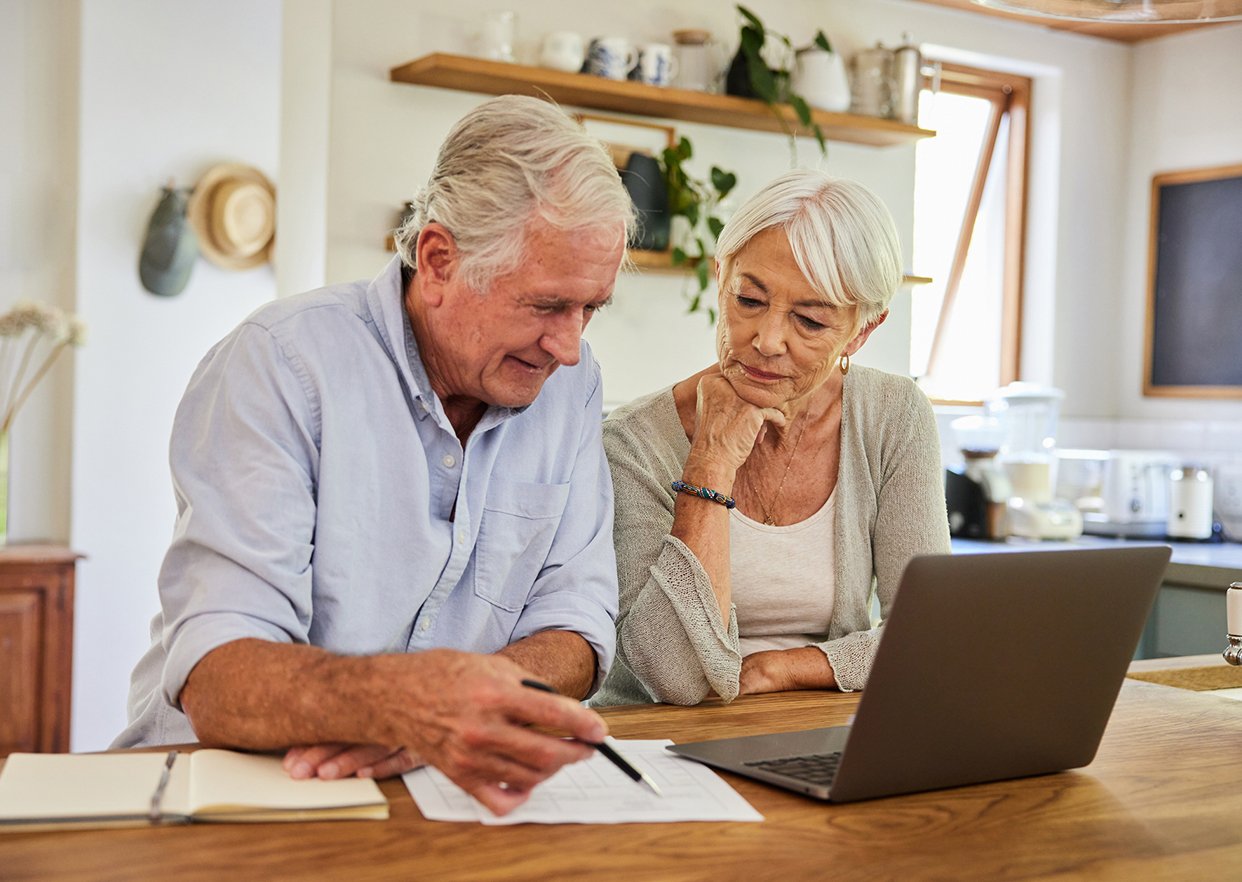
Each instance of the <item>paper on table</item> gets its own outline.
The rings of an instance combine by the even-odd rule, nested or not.
[[[565,767],[535,789],[528,801],[507,815],[498,818],[435,768],[422,768],[403,775],[404,782],[423,815],[429,820],[481,822],[486,825],[506,825],[526,823],[582,823],[597,824],[696,821],[763,821],[763,817],[710,768],[665,751],[671,740],[631,740],[617,742],[622,754],[654,779],[664,795],[660,798],[627,777],[598,752],[588,760]]]

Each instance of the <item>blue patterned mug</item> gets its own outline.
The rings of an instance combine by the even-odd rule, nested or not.
[[[588,49],[585,72],[594,75],[616,80],[625,80],[631,70],[635,68],[638,62],[637,52],[624,37],[599,37],[592,40]]]

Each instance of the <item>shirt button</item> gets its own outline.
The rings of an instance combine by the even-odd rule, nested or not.
[[[462,530],[457,533],[457,539],[460,544],[466,544],[468,537],[466,531]]]
[[[442,462],[445,467],[450,468],[454,467],[456,463],[455,457],[450,454],[447,454],[442,458]]]
[[[422,411],[426,412],[430,409],[427,404],[424,400],[420,399],[419,398],[418,405]]]
[[[420,625],[420,630],[424,632],[428,631],[431,627],[431,623],[429,619],[424,619]]]

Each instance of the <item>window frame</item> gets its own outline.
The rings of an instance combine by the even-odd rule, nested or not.
[[[1008,117],[1006,144],[1004,242],[1001,301],[1000,386],[1019,379],[1022,347],[1022,316],[1024,292],[1026,213],[1029,172],[1031,78],[1023,76],[930,59],[936,72],[924,86],[935,91],[978,97],[991,102],[992,110],[988,134],[980,154],[962,222],[928,361],[929,372],[935,361],[960,283],[1001,124]],[[980,401],[932,397],[933,403],[947,405],[978,405]]]

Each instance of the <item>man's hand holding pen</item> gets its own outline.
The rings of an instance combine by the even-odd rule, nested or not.
[[[354,774],[377,778],[397,774],[427,763],[434,766],[496,814],[504,815],[528,799],[531,790],[567,764],[588,758],[608,732],[603,719],[574,699],[522,686],[523,669],[505,657],[433,650],[417,654],[378,657],[391,666],[386,680],[396,700],[387,719],[375,723],[384,730],[385,741],[403,747],[387,747],[380,744],[324,744],[294,748],[286,754],[285,769],[295,777],[343,777]],[[568,733],[569,739],[548,732]]]

